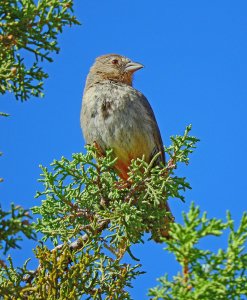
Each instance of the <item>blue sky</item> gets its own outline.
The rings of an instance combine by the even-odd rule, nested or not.
[[[225,218],[225,210],[230,210],[237,224],[246,208],[247,126],[247,86],[246,82],[247,74],[247,2],[243,0],[237,1],[220,0],[216,1],[181,1],[168,0],[152,1],[128,0],[122,1],[104,0],[76,1],[75,12],[83,26],[68,28],[60,38],[61,52],[55,59],[54,64],[46,64],[46,69],[51,77],[45,82],[45,99],[32,99],[27,103],[16,102],[12,94],[2,97],[0,110],[9,113],[12,117],[5,119],[1,118],[1,150],[5,154],[0,160],[0,177],[4,177],[5,182],[1,184],[0,197],[3,207],[7,209],[11,200],[27,208],[39,204],[34,198],[34,193],[42,187],[36,182],[41,172],[38,166],[42,164],[48,166],[54,158],[58,159],[62,156],[69,158],[72,153],[83,151],[84,144],[79,123],[81,100],[85,79],[90,66],[98,55],[109,53],[120,53],[146,66],[136,73],[134,86],[145,94],[153,107],[160,128],[164,143],[169,144],[169,136],[183,133],[185,126],[192,123],[194,135],[201,139],[198,148],[192,156],[190,165],[178,173],[187,177],[193,189],[186,193],[186,204],[172,198],[170,204],[178,222],[181,222],[181,211],[187,211],[191,201],[195,201],[210,217]],[[163,250],[163,246],[148,241],[147,244],[135,246],[135,255],[140,258],[146,273],[137,280],[131,293],[134,299],[145,299],[148,288],[156,286],[156,278],[166,273],[173,275],[180,271],[173,257]],[[24,241],[22,245],[22,250],[12,251],[16,264],[20,264],[32,254],[33,243]],[[226,243],[210,239],[209,247],[215,248]]]

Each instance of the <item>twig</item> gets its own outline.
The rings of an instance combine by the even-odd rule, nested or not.
[[[84,234],[83,236],[79,238],[75,241],[69,244],[69,249],[72,251],[77,251],[83,248],[83,246],[88,239],[89,239],[89,235],[88,234]],[[29,272],[29,276],[25,276],[22,280],[29,284],[30,284],[37,275],[38,273],[42,268],[42,267],[40,264],[37,269],[35,271]],[[106,219],[108,220],[103,220],[99,221],[98,226],[94,233],[95,234],[97,234],[104,230],[108,225],[110,221],[110,220]],[[52,253],[56,251],[58,251],[62,249],[64,245],[64,243],[57,246],[51,250]],[[68,264],[70,263],[68,260]]]
[[[184,283],[187,283],[188,281],[189,272],[188,259],[185,258],[184,260],[183,269]]]

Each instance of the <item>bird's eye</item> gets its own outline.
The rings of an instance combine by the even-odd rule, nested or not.
[[[118,59],[113,59],[112,62],[112,64],[116,65],[116,63],[117,65],[119,61],[118,60]]]

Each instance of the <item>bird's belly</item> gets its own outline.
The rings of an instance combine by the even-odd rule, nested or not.
[[[102,123],[104,124],[101,128],[100,140],[102,140],[102,144],[103,148],[109,148],[113,149],[114,156],[118,157],[118,161],[120,161],[124,164],[129,165],[132,159],[141,158],[144,156],[145,161],[149,162],[150,156],[154,147],[155,147],[151,130],[140,118],[138,124],[135,119],[131,119],[127,115],[125,119],[123,115],[121,115],[121,120],[116,121],[116,114],[104,122]]]
[[[150,142],[145,135],[139,132],[133,131],[129,131],[124,134],[117,140],[115,140],[112,144],[112,148],[114,152],[114,153],[119,159],[120,160],[129,164],[132,159],[141,158],[144,156],[144,160],[148,161],[153,147],[150,146]]]

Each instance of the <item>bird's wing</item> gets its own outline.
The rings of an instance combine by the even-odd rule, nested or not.
[[[155,165],[159,165],[161,162],[164,166],[165,162],[165,155],[163,145],[163,143],[158,125],[152,108],[149,102],[145,96],[139,92],[140,96],[140,100],[147,113],[150,118],[151,125],[153,130],[152,130],[154,138],[155,144],[155,146],[150,156],[150,160],[158,153],[160,153],[160,155],[157,159],[155,163]]]

